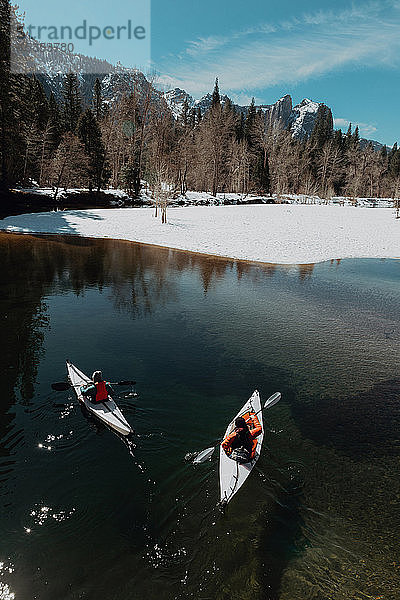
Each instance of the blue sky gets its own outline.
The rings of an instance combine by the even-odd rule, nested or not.
[[[272,103],[286,93],[291,94],[295,104],[305,97],[327,104],[331,107],[338,126],[347,129],[348,122],[358,123],[364,136],[392,145],[400,136],[400,116],[398,98],[400,90],[400,1],[351,2],[342,0],[332,1],[256,0],[247,3],[235,0],[204,0],[200,3],[172,0],[168,2],[152,0],[152,57],[164,84],[183,88],[197,96],[212,89],[214,77],[219,76],[221,89],[238,102],[245,103],[254,95],[258,103]]]
[[[181,87],[197,98],[212,89],[215,77],[219,76],[221,89],[239,103],[248,103],[253,95],[258,103],[272,103],[288,92],[296,104],[306,97],[331,106],[337,125],[346,130],[350,121],[359,124],[362,135],[391,145],[400,138],[400,121],[398,103],[400,88],[400,0],[358,1],[339,0],[332,1],[256,0],[246,3],[241,0],[151,0],[151,64],[158,74],[158,83],[168,88]],[[73,0],[68,3],[68,14],[84,9],[94,22],[122,22],[128,18],[145,21],[147,16],[139,14],[147,0],[122,0],[112,3],[108,0]],[[112,62],[119,60],[127,67],[146,62],[132,51],[132,45],[121,39],[118,43],[99,42],[93,53]],[[20,4],[27,9],[40,5],[45,19],[45,4],[58,14],[58,18],[65,22],[65,5],[48,0],[21,0]]]

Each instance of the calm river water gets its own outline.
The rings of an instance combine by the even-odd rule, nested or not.
[[[297,267],[249,264],[115,241],[0,234],[1,294],[0,299],[2,352],[0,360],[2,391],[0,410],[0,600],[34,600],[210,599],[295,600],[397,600],[400,596],[400,373],[400,261],[347,260]],[[211,461],[197,466],[185,461],[185,455],[211,445],[256,387],[264,399],[279,389],[283,400],[265,414],[266,435],[262,455],[252,475],[222,515],[215,507],[218,499],[217,452]],[[99,367],[110,381],[136,378],[139,397],[133,401],[118,388],[116,400],[137,433],[131,452],[119,437],[87,418],[70,392],[52,392],[50,383],[64,379],[66,357],[89,374]]]

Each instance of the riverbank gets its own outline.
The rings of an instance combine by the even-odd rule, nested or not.
[[[109,207],[125,200],[126,198],[103,191],[96,193],[91,193],[87,190],[70,190],[67,194],[62,190],[56,200],[54,200],[54,191],[49,188],[43,188],[33,189],[28,188],[26,189],[17,189],[6,192],[0,192],[0,218],[2,219],[8,216],[12,216],[35,212],[44,212],[48,211],[69,209],[73,210],[95,208],[104,208]]]
[[[154,218],[154,208],[136,208],[76,210],[29,214],[8,217],[0,221],[0,229],[10,232],[64,234],[77,235],[86,237],[119,239],[244,260],[285,264],[306,264],[341,258],[400,258],[400,220],[396,220],[392,209],[315,205],[251,205],[245,206],[187,207],[168,209],[168,224],[162,224],[159,218]]]
[[[143,188],[138,198],[132,198],[124,190],[111,188],[96,192],[78,188],[59,191],[55,200],[54,198],[55,188],[36,187],[24,188],[19,187],[6,192],[0,192],[0,219],[11,216],[35,212],[42,212],[64,210],[74,210],[123,207],[127,208],[150,207],[155,204],[145,187]],[[226,193],[213,196],[207,192],[189,192],[169,201],[169,207],[256,204],[272,204],[276,202],[291,203],[319,203],[326,202],[317,197],[289,196],[280,198],[269,196],[263,196],[251,194]]]

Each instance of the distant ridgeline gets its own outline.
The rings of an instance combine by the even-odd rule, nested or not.
[[[360,139],[358,129],[350,126],[347,132],[334,131],[331,110],[326,105],[306,99],[294,107],[288,94],[272,105],[237,106],[225,95],[220,95],[217,78],[213,91],[196,101],[182,89],[160,92],[156,82],[139,71],[56,48],[48,48],[26,35],[11,44],[9,23],[16,17],[7,1],[0,4],[0,187],[4,192],[17,184],[52,188],[55,201],[61,189],[86,188],[91,195],[105,187],[123,188],[132,198],[140,198],[144,180],[155,202],[164,202],[185,194],[187,190],[208,191],[213,195],[226,192],[268,194],[296,193],[326,197],[336,196],[397,197],[400,193],[400,152],[396,145],[388,151],[382,144]]]
[[[305,99],[299,104],[293,107],[291,95],[286,95],[275,103],[270,105],[262,105],[256,106],[256,110],[261,110],[265,117],[265,120],[268,126],[280,126],[291,131],[295,138],[303,139],[311,135],[315,125],[318,109],[321,104]],[[175,87],[175,89],[165,92],[164,96],[176,119],[181,117],[185,101],[190,109],[199,109],[203,115],[210,107],[212,103],[212,94],[207,94],[198,100],[194,100],[193,97],[183,90]],[[237,112],[246,114],[250,106],[232,105]],[[221,105],[230,99],[225,95],[221,95]]]

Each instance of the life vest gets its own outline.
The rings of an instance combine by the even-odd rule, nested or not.
[[[95,401],[98,402],[102,402],[108,399],[108,393],[106,387],[106,383],[105,381],[95,382],[96,390],[96,394]]]
[[[235,428],[222,442],[222,448],[229,457],[234,449],[243,446],[248,450],[251,458],[254,458],[257,446],[257,438],[262,431],[261,425],[255,413],[248,412],[242,415],[246,422],[249,428],[249,438],[245,439],[240,434],[239,428]]]
[[[245,448],[251,455],[253,448],[253,439],[249,431],[244,428],[236,427],[234,431],[235,431],[235,437],[232,441],[231,446],[232,450],[242,447]]]

